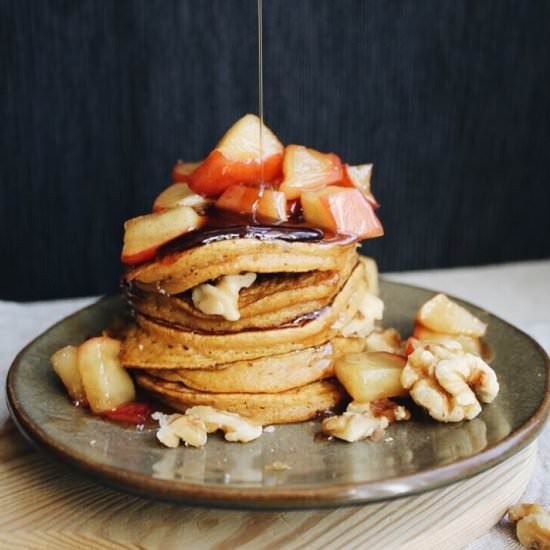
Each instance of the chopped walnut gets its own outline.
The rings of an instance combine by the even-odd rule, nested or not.
[[[259,437],[262,433],[262,426],[254,423],[233,413],[218,410],[212,407],[204,406],[198,406],[187,409],[186,414],[176,414],[168,415],[158,412],[153,413],[152,418],[159,422],[159,429],[157,433],[157,439],[166,446],[172,448],[177,448],[182,440],[186,446],[201,447],[207,443],[207,433],[211,433],[220,429],[225,432],[225,439],[229,441],[248,442]]]
[[[186,446],[200,447],[205,446],[207,439],[207,431],[205,423],[201,420],[196,418],[179,414],[166,415],[162,413],[157,412],[152,415],[152,418],[159,421],[160,428],[157,432],[157,439],[166,446],[172,448],[177,448],[182,440]]]
[[[408,410],[388,399],[384,399],[377,402],[363,403],[352,401],[342,415],[334,416],[325,419],[322,423],[322,431],[328,435],[350,442],[354,442],[368,438],[378,439],[391,422],[410,419],[410,414]]]
[[[250,287],[256,279],[256,273],[247,273],[240,275],[226,275],[217,280],[215,284],[205,283],[194,288],[192,292],[192,299],[194,306],[202,312],[209,315],[219,315],[230,321],[234,321],[240,319],[240,312],[238,307],[239,293],[242,288]]]
[[[545,510],[542,506],[538,504],[525,503],[517,505],[511,507],[508,512],[509,518],[511,522],[516,524],[516,532],[519,542],[527,548],[535,550],[550,550],[550,513]]]
[[[481,411],[480,402],[491,403],[498,394],[499,386],[495,372],[480,357],[465,352],[457,342],[450,342],[443,344],[420,344],[409,356],[401,376],[401,383],[405,389],[409,389],[412,399],[419,405],[423,406],[434,419],[443,422],[458,422],[464,419],[474,419]]]
[[[197,406],[187,409],[186,414],[197,418],[205,423],[208,433],[214,432],[220,429],[225,432],[225,440],[235,442],[248,442],[260,437],[263,431],[262,426],[231,412],[221,411],[209,406]]]

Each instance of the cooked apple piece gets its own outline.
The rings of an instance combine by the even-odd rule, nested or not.
[[[371,183],[373,167],[373,164],[367,164],[352,166],[345,164],[344,167],[344,176],[342,185],[347,186],[354,187],[360,190],[374,207],[374,208],[378,208],[379,204],[372,193],[371,188]]]
[[[383,235],[383,227],[375,213],[372,206],[359,190],[336,186],[329,186],[319,191],[302,192],[301,199],[304,217],[309,224],[332,232],[354,236],[360,239],[373,238]]]
[[[360,402],[369,402],[381,399],[407,395],[401,383],[401,373],[406,363],[406,359],[400,355],[384,352],[364,352],[342,355],[335,360],[335,373],[337,378],[354,400]]]
[[[266,220],[281,221],[287,221],[288,219],[286,195],[282,192],[271,189],[264,189],[263,193],[260,199],[256,213],[258,217],[268,219]]]
[[[286,205],[286,196],[281,192],[270,189],[265,189],[243,185],[234,185],[227,188],[217,200],[215,205],[219,208],[242,214],[251,214],[255,213],[258,217],[276,221],[286,221],[288,217]]]
[[[444,344],[450,341],[456,341],[461,345],[465,352],[481,355],[482,347],[480,339],[475,337],[467,336],[463,334],[447,334],[433,331],[417,323],[416,322],[413,334],[414,338],[424,342],[442,343]]]
[[[86,404],[86,398],[83,387],[77,361],[78,352],[78,348],[74,346],[69,345],[60,349],[53,354],[50,359],[54,370],[61,380],[65,387],[70,397],[75,403],[82,404]]]
[[[284,178],[279,188],[286,196],[290,200],[298,198],[305,191],[317,191],[333,183],[341,182],[343,178],[343,169],[341,161],[337,155],[331,153],[327,154],[298,145],[288,145],[285,150],[283,164]]]
[[[78,348],[78,367],[87,399],[91,409],[95,413],[100,413],[106,411],[110,411],[123,404],[135,400],[135,388],[132,379],[128,373],[121,365],[119,358],[120,342],[112,338],[102,336],[89,339]]]
[[[172,173],[172,182],[179,183],[184,183],[188,182],[188,177],[202,162],[188,162],[178,161],[174,166]]]
[[[164,244],[188,232],[198,228],[205,222],[205,218],[198,215],[194,209],[187,206],[181,206],[164,211],[137,217],[129,220],[124,225],[125,232],[121,260],[127,264],[135,264],[144,262],[154,257],[160,247]]]
[[[255,184],[261,181],[266,182],[273,182],[282,175],[283,146],[269,128],[261,124],[260,120],[256,115],[248,114],[235,123],[226,133],[216,147],[200,165],[189,176],[190,187],[196,192],[207,197],[217,197],[229,186],[241,183]],[[260,128],[262,128],[262,152],[260,152]]]
[[[192,191],[187,183],[174,183],[168,187],[158,195],[154,202],[153,207],[153,212],[159,212],[180,206],[187,206],[199,211],[204,210],[212,201]]]
[[[460,334],[477,338],[484,336],[486,331],[487,325],[464,308],[453,301],[443,294],[437,294],[422,306],[417,313],[416,318],[417,323],[435,332],[454,335]]]

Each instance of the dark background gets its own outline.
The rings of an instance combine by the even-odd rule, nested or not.
[[[492,0],[264,0],[265,101],[267,122],[284,143],[294,142],[337,153],[350,163],[375,162],[374,191],[381,204],[386,237],[364,245],[386,271],[488,263],[550,256],[550,1]],[[124,220],[147,211],[156,195],[167,183],[175,159],[202,159],[229,125],[246,112],[256,112],[256,0],[0,0],[0,299],[32,299],[95,294],[116,290],[121,267],[118,261]]]

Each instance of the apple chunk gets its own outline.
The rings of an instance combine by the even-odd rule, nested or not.
[[[75,403],[82,404],[86,404],[86,398],[79,371],[77,358],[78,356],[78,348],[70,345],[60,349],[53,354],[50,359],[54,370],[63,383],[70,397]]]
[[[144,262],[154,257],[160,247],[164,244],[176,238],[181,235],[198,228],[205,222],[205,218],[198,215],[195,210],[187,206],[180,206],[171,209],[130,219],[124,225],[125,230],[123,247],[121,257],[122,262],[129,264],[135,264]]]
[[[228,187],[216,201],[216,207],[241,214],[255,214],[259,217],[275,221],[286,221],[288,217],[286,205],[286,196],[281,192],[270,189],[262,189],[258,187],[252,187],[244,185],[236,185]]]
[[[189,176],[202,162],[188,162],[178,161],[174,166],[172,173],[172,182],[179,183],[184,183],[188,182]]]
[[[435,332],[453,335],[460,334],[476,338],[483,337],[486,331],[487,325],[463,307],[451,300],[445,294],[437,294],[422,306],[418,311],[416,317],[416,322],[421,325]]]
[[[372,204],[374,208],[378,208],[379,204],[372,193],[371,188],[371,184],[373,165],[371,164],[367,164],[352,166],[346,164],[344,167],[344,178],[342,184],[343,185],[357,188],[364,194],[368,201]]]
[[[208,199],[192,191],[187,183],[174,183],[168,187],[158,195],[153,204],[153,212],[159,212],[180,206],[186,206],[191,207],[197,210],[203,210],[212,202]]]
[[[381,399],[406,395],[406,391],[401,384],[401,373],[406,363],[406,359],[400,355],[384,352],[363,352],[343,355],[335,360],[335,373],[337,378],[354,400],[358,402],[369,402]]]
[[[298,145],[288,145],[285,150],[283,165],[284,178],[279,189],[291,200],[300,197],[302,192],[319,190],[330,184],[340,182],[343,178],[343,169],[341,161],[337,155],[331,153],[327,154]]]
[[[197,193],[210,197],[217,197],[229,186],[241,183],[255,184],[261,181],[271,182],[280,177],[282,173],[283,146],[269,128],[261,124],[260,120],[256,115],[248,114],[235,123],[226,133],[216,147],[208,156],[189,176],[188,180],[192,189]],[[260,127],[262,140],[260,151]]]
[[[378,237],[384,234],[382,225],[375,213],[372,206],[360,190],[336,186],[328,186],[320,191],[306,192],[301,194],[301,201],[305,220],[310,224],[335,233],[351,235],[361,239]]]
[[[103,336],[90,339],[83,343],[78,350],[78,367],[85,392],[91,410],[95,413],[110,411],[123,404],[135,400],[136,395],[133,381],[128,373],[122,366],[119,359],[120,341]]]

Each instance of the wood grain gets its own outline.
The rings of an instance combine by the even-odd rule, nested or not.
[[[262,548],[267,549],[307,549],[346,548],[428,550],[432,548],[458,549],[483,534],[502,517],[508,506],[521,496],[532,473],[536,456],[536,444],[532,445],[497,467],[468,480],[430,493],[361,507],[291,512],[249,512],[193,508],[155,502],[122,493],[92,483],[30,448],[9,420],[0,432],[0,548],[51,549],[170,549],[184,548],[222,550]]]

